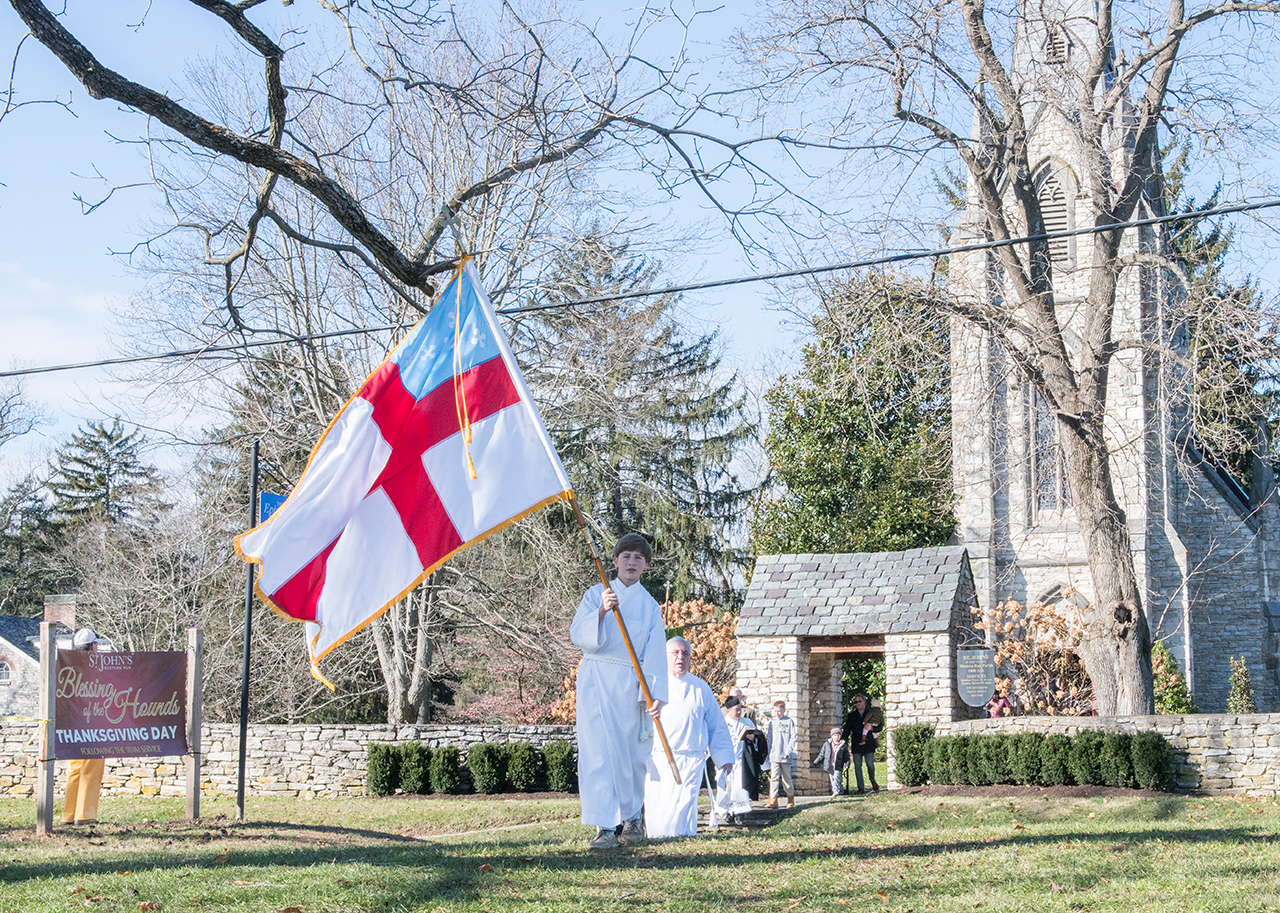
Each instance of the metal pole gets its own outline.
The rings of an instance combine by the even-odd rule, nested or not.
[[[255,564],[251,562],[247,563],[245,597],[242,684],[240,715],[239,748],[237,789],[237,821],[245,821],[245,793],[246,761],[252,626],[252,611],[254,595]],[[250,530],[257,525],[259,441],[253,442],[250,472]]]

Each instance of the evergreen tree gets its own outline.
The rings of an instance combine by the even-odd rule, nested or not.
[[[823,315],[814,320],[815,341],[804,347],[802,368],[794,375],[780,379],[766,394],[770,428],[765,444],[776,489],[752,505],[751,544],[757,554],[885,551],[944,544],[955,527],[949,483],[950,421],[947,325],[919,302],[903,279],[872,277],[836,288],[824,303]]]
[[[13,486],[0,500],[0,613],[30,617],[41,616],[44,595],[68,591],[74,582],[54,567],[54,560],[62,535],[60,524],[54,519],[51,508],[44,496],[43,487],[34,476],[29,475]]]
[[[53,497],[53,515],[64,521],[82,521],[97,517],[116,524],[141,525],[150,520],[165,506],[159,499],[159,476],[155,467],[142,463],[140,452],[145,440],[137,429],[127,432],[117,417],[109,426],[104,422],[89,422],[55,453],[53,470],[47,486]]]
[[[634,529],[652,538],[656,561],[646,580],[658,597],[682,600],[702,598],[721,603],[734,599],[734,576],[744,561],[727,538],[750,494],[729,468],[737,447],[751,434],[736,376],[722,376],[715,334],[687,338],[672,315],[679,297],[670,295],[607,301],[593,305],[555,308],[558,303],[643,291],[653,287],[662,265],[630,252],[629,247],[596,231],[554,261],[545,292],[536,303],[553,307],[521,322],[514,337],[526,375],[583,508],[612,538]]]
[[[1220,186],[1201,205],[1186,192],[1185,182],[1189,169],[1189,147],[1183,144],[1174,154],[1172,146],[1164,150],[1163,194],[1168,212],[1190,212],[1188,218],[1168,223],[1171,251],[1182,269],[1185,283],[1187,342],[1192,367],[1188,392],[1191,422],[1202,443],[1206,443],[1248,490],[1252,482],[1254,454],[1274,459],[1280,421],[1280,378],[1270,346],[1279,331],[1271,308],[1264,305],[1257,283],[1251,279],[1231,281],[1226,262],[1235,236],[1222,217],[1208,223],[1199,213],[1220,205]],[[1266,429],[1266,441],[1259,441],[1259,424]],[[1259,453],[1259,444],[1272,452]]]

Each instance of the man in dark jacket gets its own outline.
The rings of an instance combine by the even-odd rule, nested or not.
[[[846,717],[841,736],[849,746],[857,782],[856,795],[865,794],[862,766],[866,764],[873,792],[879,792],[879,787],[875,777],[875,753],[878,747],[878,734],[883,730],[885,723],[882,711],[870,703],[863,694],[854,697],[854,706]]]

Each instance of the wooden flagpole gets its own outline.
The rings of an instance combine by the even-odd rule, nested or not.
[[[655,703],[620,611],[620,605],[615,605],[613,612],[637,677],[646,706],[651,709]],[[606,591],[611,589],[603,566],[588,530],[576,498],[570,498],[577,521],[585,536],[601,581]],[[659,719],[654,718],[653,723],[665,753],[677,785],[681,784],[682,780],[666,735]]]

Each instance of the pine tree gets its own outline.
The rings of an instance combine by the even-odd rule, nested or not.
[[[513,338],[528,380],[583,508],[614,538],[634,529],[647,535],[655,545],[655,563],[645,580],[660,599],[705,599],[722,604],[733,599],[735,574],[744,556],[727,539],[750,494],[729,468],[737,448],[751,434],[736,376],[722,377],[715,335],[686,337],[671,313],[680,300],[672,294],[550,309],[522,322]],[[642,291],[654,286],[662,265],[630,252],[629,247],[596,232],[554,261],[540,306]]]
[[[143,463],[139,452],[146,441],[138,430],[127,432],[117,417],[109,426],[104,422],[89,422],[55,453],[53,470],[47,486],[53,497],[53,515],[64,521],[73,522],[99,518],[115,524],[142,525],[164,507],[158,495],[160,485],[158,470]]]
[[[780,379],[766,394],[770,430],[764,443],[776,489],[752,505],[751,542],[756,554],[811,552],[828,553],[887,551],[944,544],[955,527],[949,483],[950,415],[946,322],[917,303],[908,284],[892,277],[871,277],[834,288],[814,324],[816,340],[804,347],[802,368],[794,375]]]
[[[51,508],[44,496],[42,484],[33,476],[29,475],[14,485],[0,500],[0,613],[36,617],[41,615],[44,595],[69,591],[73,582],[54,567],[54,560],[62,535],[61,525],[54,519]]]

